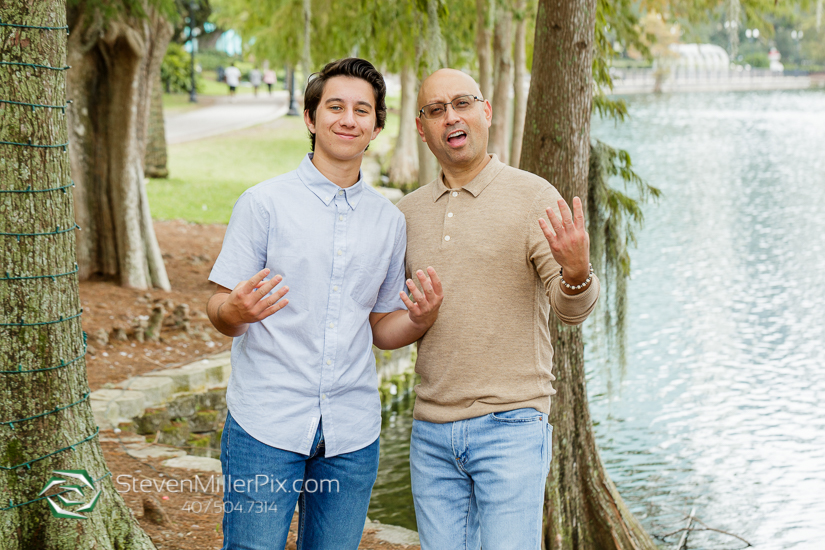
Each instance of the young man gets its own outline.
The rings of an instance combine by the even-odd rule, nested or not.
[[[435,321],[441,302],[441,287],[434,269],[415,273],[424,293],[410,280],[405,281],[416,303],[405,294],[404,261],[406,238],[404,218],[393,205],[361,180],[360,169],[363,152],[384,126],[386,111],[383,76],[367,61],[352,58],[332,62],[311,78],[305,93],[305,119],[313,148],[296,171],[262,182],[246,191],[235,204],[222,249],[209,278],[219,286],[207,305],[211,322],[224,334],[235,337],[232,349],[232,373],[227,392],[228,414],[222,438],[221,459],[224,477],[224,549],[283,548],[297,501],[299,509],[298,549],[357,549],[378,467],[380,408],[372,344],[387,350],[417,341]]]
[[[412,272],[427,264],[437,267],[447,294],[437,322],[420,340],[416,368],[422,380],[417,387],[410,455],[412,488],[422,550],[539,550],[544,489],[551,457],[552,429],[546,420],[550,409],[552,348],[547,327],[551,308],[564,323],[580,324],[595,307],[600,285],[589,267],[589,245],[580,200],[574,199],[574,216],[553,186],[538,176],[507,166],[486,152],[492,109],[471,77],[459,71],[444,68],[422,82],[418,100],[417,130],[443,168],[435,181],[406,196],[398,205],[407,218],[407,271]],[[545,210],[554,231],[544,221]]]

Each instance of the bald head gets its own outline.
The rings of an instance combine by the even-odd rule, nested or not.
[[[448,68],[436,70],[422,82],[418,96],[418,107],[419,111],[424,105],[438,101],[447,102],[460,95],[471,95],[481,97],[481,92],[479,86],[471,76],[459,70]]]

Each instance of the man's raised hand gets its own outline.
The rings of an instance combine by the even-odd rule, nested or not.
[[[403,292],[398,293],[409,311],[409,317],[413,324],[419,327],[429,328],[436,320],[440,306],[443,300],[443,289],[434,267],[427,267],[427,275],[421,270],[416,271],[416,275],[424,292],[422,293],[410,278],[405,282],[415,300],[414,302]]]
[[[229,325],[236,326],[260,321],[280,310],[288,304],[288,299],[281,299],[289,292],[289,287],[284,286],[270,296],[266,296],[284,279],[278,274],[268,281],[263,281],[270,270],[266,267],[248,280],[238,283],[218,309],[218,315],[222,321]]]
[[[571,284],[577,284],[586,280],[589,274],[589,236],[586,230],[582,202],[578,197],[574,197],[572,215],[567,204],[562,198],[558,202],[561,220],[550,207],[545,209],[553,231],[543,219],[539,219],[539,224],[547,240],[554,258],[564,271],[564,280]]]

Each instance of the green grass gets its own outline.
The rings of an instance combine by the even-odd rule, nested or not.
[[[228,223],[234,202],[246,189],[262,181],[295,169],[309,150],[309,141],[303,119],[298,117],[284,117],[272,123],[197,141],[168,146],[170,179],[150,179],[147,189],[152,215],[155,219],[180,219],[197,223]],[[398,133],[398,116],[391,114],[387,117],[386,126],[372,146],[373,150],[384,150]]]

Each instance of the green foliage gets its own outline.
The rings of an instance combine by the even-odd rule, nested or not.
[[[743,63],[747,64],[754,68],[767,68],[770,66],[770,62],[767,53],[763,52],[755,52],[744,55]]]
[[[224,52],[216,50],[199,50],[196,54],[196,58],[197,62],[204,71],[215,71],[219,67],[228,67],[230,63],[234,61],[236,64],[240,61],[240,57],[233,57]]]
[[[151,7],[156,9],[170,21],[177,21],[178,17],[177,7],[174,0],[67,0],[68,7],[81,9],[88,13],[97,13],[105,21],[122,16],[143,18],[147,16],[146,8]]]
[[[161,78],[164,84],[165,90],[169,93],[188,92],[191,83],[190,74],[190,69],[191,55],[184,50],[183,46],[175,42],[171,42],[168,47],[161,65]]]
[[[604,280],[605,298],[598,310],[611,348],[616,350],[622,371],[626,363],[626,333],[627,281],[630,274],[630,259],[628,248],[630,244],[636,245],[635,231],[642,226],[644,219],[641,204],[650,200],[657,200],[662,195],[660,190],[644,182],[633,169],[629,152],[619,149],[615,149],[597,140],[592,143],[588,179],[588,230],[591,240],[591,261],[597,274]],[[619,177],[623,183],[623,191],[611,186],[609,182],[612,177]],[[636,197],[628,195],[629,186]]]
[[[190,17],[194,20],[195,36],[201,35],[205,32],[203,26],[209,19],[212,13],[212,9],[209,0],[190,0],[174,0],[176,16],[175,22],[175,29],[172,40],[179,43],[183,43],[189,40],[189,33],[188,29],[191,25],[190,21]]]

